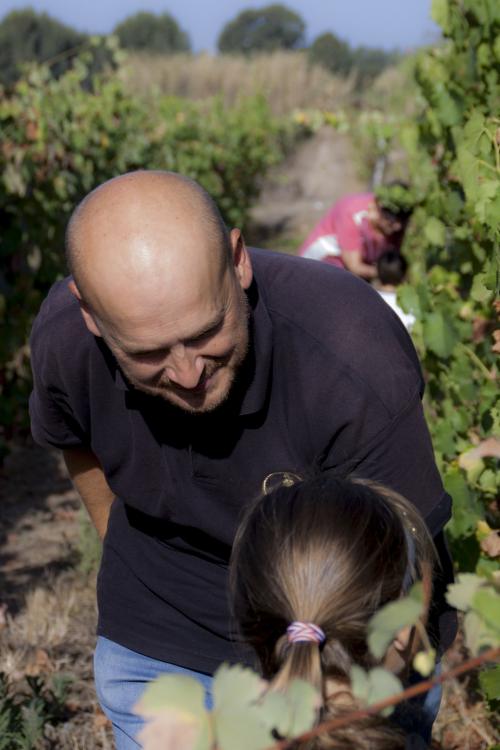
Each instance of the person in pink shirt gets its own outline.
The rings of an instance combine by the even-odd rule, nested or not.
[[[377,276],[377,259],[388,251],[399,252],[408,220],[412,210],[406,207],[387,207],[371,192],[346,195],[334,204],[309,235],[299,250],[299,255],[306,258],[324,261],[348,270],[365,279],[371,279]],[[402,184],[398,182],[398,189],[403,189]]]

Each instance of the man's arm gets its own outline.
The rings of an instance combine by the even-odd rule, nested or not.
[[[115,497],[106,480],[100,464],[93,452],[87,449],[73,448],[71,449],[63,450],[63,456],[69,475],[83,502],[102,541],[106,532],[111,505]]]
[[[377,271],[375,267],[364,262],[362,258],[362,252],[359,250],[341,250],[341,256],[342,260],[347,270],[362,278],[369,279],[375,278],[377,275]]]

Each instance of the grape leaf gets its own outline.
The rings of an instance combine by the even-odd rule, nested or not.
[[[500,596],[493,587],[486,586],[481,588],[474,594],[472,602],[472,607],[483,620],[489,628],[493,629],[498,634],[500,643]]]
[[[409,595],[405,597],[389,603],[380,609],[370,620],[368,626],[368,636],[367,641],[371,652],[375,658],[381,659],[393,639],[402,628],[415,624],[422,613],[422,587],[419,582],[413,586]]]
[[[446,599],[449,604],[461,610],[466,611],[471,608],[474,596],[479,589],[484,583],[484,579],[474,574],[468,573],[460,573],[457,578],[457,582],[449,585],[446,594]]]
[[[261,750],[272,744],[272,737],[265,719],[265,713],[259,713],[258,702],[267,684],[250,669],[237,665],[233,666],[223,665],[215,672],[213,687],[214,709],[213,713],[216,739],[218,750],[233,750],[237,747],[241,750]]]
[[[435,23],[439,25],[442,29],[445,34],[447,34],[449,30],[449,4],[448,0],[432,0],[431,11],[431,16]]]
[[[427,221],[424,228],[424,233],[429,242],[437,246],[442,246],[445,244],[446,232],[446,228],[442,221],[441,221],[435,217],[431,216]]]
[[[465,614],[463,629],[464,627],[465,641],[466,645],[472,656],[476,656],[484,648],[497,647],[499,642],[498,634],[491,629],[475,611],[470,611]]]
[[[357,665],[352,665],[350,672],[351,689],[354,696],[362,703],[369,705],[380,702],[401,692],[403,688],[399,679],[391,672],[381,667],[376,667],[368,672]],[[380,712],[384,716],[389,716],[392,712],[394,707],[389,707]]]
[[[195,679],[185,675],[167,674],[161,676],[149,684],[134,710],[146,719],[146,724],[140,735],[145,750],[194,750],[209,750],[211,743],[211,735],[207,711],[204,706],[205,692],[203,686]]]
[[[437,355],[443,358],[448,358],[451,354],[458,340],[458,335],[451,321],[440,312],[431,312],[423,319],[423,329],[425,342],[428,348]]]
[[[479,675],[479,681],[483,691],[489,700],[500,700],[500,665],[498,664],[492,667],[488,666],[481,671]]]

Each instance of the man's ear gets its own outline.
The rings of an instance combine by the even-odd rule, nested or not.
[[[250,287],[253,277],[253,272],[250,257],[242,234],[239,229],[235,228],[230,231],[230,240],[232,249],[234,269],[237,277],[242,289],[246,290]]]
[[[74,281],[72,280],[68,282],[68,287],[71,293],[75,296],[78,301],[83,319],[88,330],[94,335],[98,337],[103,337],[94,318],[88,306],[83,300],[80,292]]]

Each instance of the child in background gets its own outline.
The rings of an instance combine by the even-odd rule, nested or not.
[[[381,255],[377,262],[377,270],[378,282],[373,285],[386,302],[396,313],[406,327],[410,332],[415,322],[415,317],[411,314],[406,314],[397,303],[397,294],[396,289],[405,279],[407,268],[407,263],[405,258],[399,253],[390,251]]]
[[[271,681],[271,689],[283,689],[295,678],[306,680],[318,689],[324,700],[318,721],[324,721],[354,710],[358,704],[350,691],[349,670],[354,663],[366,669],[375,666],[366,644],[368,621],[379,608],[404,594],[416,578],[423,578],[426,602],[430,599],[431,573],[434,556],[433,544],[423,520],[413,506],[401,496],[381,486],[361,480],[343,480],[324,474],[316,478],[280,486],[261,498],[249,509],[237,534],[231,565],[231,587],[234,611],[242,636],[256,651],[264,677]],[[409,738],[392,722],[377,715],[313,740],[305,746],[309,750],[395,750],[428,746],[420,737]],[[399,633],[387,652],[382,665],[403,676],[415,650],[415,628],[408,628]]]

